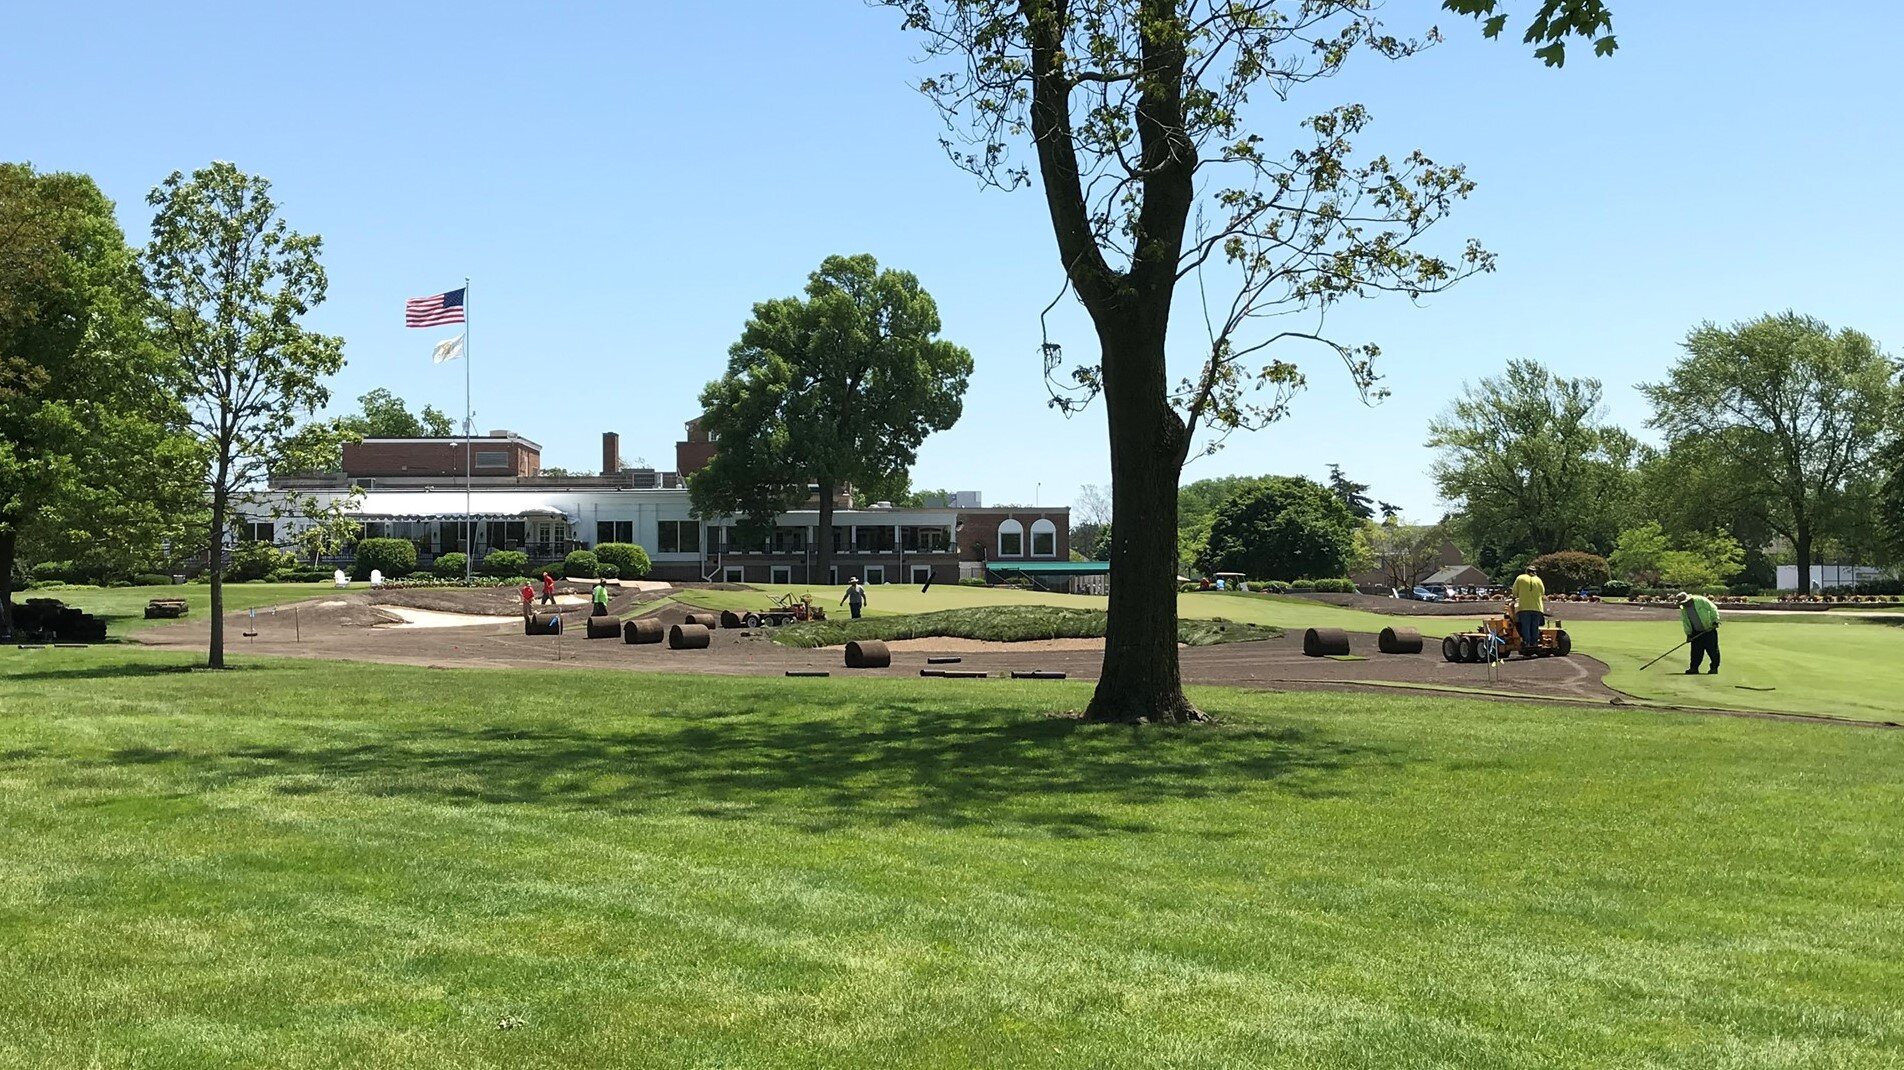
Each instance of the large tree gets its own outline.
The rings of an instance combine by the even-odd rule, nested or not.
[[[1398,516],[1377,524],[1367,524],[1363,531],[1369,554],[1389,586],[1406,593],[1435,571],[1446,535],[1441,525],[1419,525],[1402,523]]]
[[[284,450],[298,416],[310,414],[329,400],[325,379],[343,367],[342,339],[309,331],[299,321],[324,298],[328,282],[319,260],[322,238],[295,233],[279,215],[267,181],[220,160],[187,176],[176,171],[147,197],[157,211],[144,264],[149,285],[160,306],[154,319],[160,336],[181,362],[192,427],[205,446],[204,490],[211,503],[206,542],[211,593],[209,667],[224,667],[223,549],[234,505],[253,491]]]
[[[730,348],[727,372],[704,388],[702,425],[719,444],[712,462],[688,481],[697,514],[704,516],[740,515],[758,530],[777,514],[804,504],[818,487],[817,574],[825,577],[833,559],[832,521],[837,493],[849,485],[905,488],[907,474],[925,437],[956,423],[973,364],[969,351],[939,337],[941,326],[936,303],[910,272],[881,268],[872,255],[829,256],[809,278],[804,295],[757,303],[739,341]]]
[[[1753,503],[1766,525],[1790,542],[1798,564],[1800,591],[1809,591],[1813,546],[1821,524],[1853,478],[1867,474],[1887,435],[1897,367],[1870,337],[1851,329],[1834,330],[1817,319],[1789,312],[1723,328],[1707,322],[1688,334],[1683,353],[1663,381],[1640,386],[1655,410],[1650,425],[1664,432],[1670,449],[1704,450],[1725,482]]]
[[[1347,574],[1354,553],[1358,519],[1333,491],[1305,478],[1272,476],[1244,485],[1223,502],[1215,512],[1207,544],[1196,564],[1205,575],[1236,571],[1265,581],[1331,578]]]
[[[0,164],[0,636],[11,630],[11,588],[17,560],[72,560],[78,571],[103,578],[165,566],[163,546],[195,512],[192,440],[180,433],[182,417],[169,356],[153,344],[144,324],[145,296],[111,203],[85,175],[37,172],[26,164]]]
[[[1466,385],[1447,411],[1430,422],[1428,446],[1439,451],[1432,468],[1441,498],[1457,506],[1452,522],[1483,568],[1493,570],[1544,553],[1574,549],[1610,551],[1630,508],[1632,471],[1637,444],[1630,434],[1606,421],[1599,380],[1563,378],[1533,360],[1514,360],[1502,375]]]
[[[1182,693],[1177,659],[1175,494],[1184,461],[1203,435],[1262,425],[1280,416],[1304,377],[1293,363],[1265,351],[1280,342],[1309,342],[1341,358],[1360,389],[1374,389],[1376,346],[1350,343],[1324,333],[1322,315],[1341,300],[1390,292],[1419,296],[1491,267],[1493,259],[1473,241],[1447,257],[1416,248],[1419,239],[1473,188],[1462,168],[1437,165],[1422,154],[1358,156],[1352,146],[1370,119],[1359,104],[1332,107],[1301,122],[1298,144],[1280,154],[1259,130],[1291,129],[1255,112],[1255,101],[1333,76],[1358,52],[1394,60],[1412,55],[1437,36],[1397,37],[1381,23],[1377,0],[880,0],[924,36],[929,54],[950,58],[952,69],[922,84],[960,138],[946,142],[955,162],[1002,189],[1027,184],[1030,171],[1011,152],[1026,143],[1034,154],[1066,282],[1096,326],[1096,356],[1068,373],[1080,395],[1058,397],[1065,407],[1102,393],[1107,413],[1114,509],[1111,592],[1103,670],[1087,715],[1098,720],[1191,720],[1199,715]],[[1581,34],[1610,52],[1610,19],[1601,0],[1542,0],[1527,35],[1550,64],[1562,61],[1566,38]],[[1172,376],[1170,318],[1179,284],[1194,277],[1206,296],[1216,287],[1229,296],[1205,301],[1206,332],[1190,365]],[[1444,0],[1449,10],[1484,18],[1490,37],[1506,26],[1494,0]],[[1049,375],[1065,362],[1061,347],[1047,338],[1043,351]],[[1259,329],[1269,317],[1294,313],[1305,318],[1276,331]]]

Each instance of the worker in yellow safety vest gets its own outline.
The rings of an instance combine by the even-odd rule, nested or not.
[[[1718,674],[1720,665],[1719,632],[1720,616],[1716,605],[1707,597],[1681,592],[1675,597],[1680,609],[1682,627],[1691,647],[1691,663],[1685,674],[1690,675],[1699,674],[1702,659],[1709,658],[1710,667],[1706,670],[1708,674]]]
[[[1538,649],[1540,630],[1544,623],[1544,584],[1540,577],[1529,570],[1525,570],[1513,581],[1512,592],[1517,615],[1516,620],[1523,654]]]

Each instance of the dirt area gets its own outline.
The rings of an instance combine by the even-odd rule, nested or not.
[[[961,657],[954,668],[1004,674],[1014,671],[1057,671],[1079,680],[1095,680],[1100,667],[1101,640],[1064,640],[1005,644],[956,639],[922,639],[890,644],[895,663],[885,670],[846,670],[839,649],[797,649],[773,643],[767,631],[716,630],[709,649],[690,651],[583,638],[587,606],[557,606],[564,619],[563,636],[524,636],[515,595],[507,591],[426,589],[402,592],[366,592],[229,618],[228,634],[234,651],[269,655],[458,667],[545,669],[557,665],[641,671],[778,676],[789,670],[828,670],[836,676],[917,676],[929,653]],[[1606,667],[1586,656],[1507,662],[1492,682],[1486,666],[1446,663],[1432,645],[1418,655],[1379,655],[1373,633],[1352,633],[1352,649],[1364,659],[1343,661],[1303,657],[1300,632],[1275,639],[1180,650],[1185,683],[1283,689],[1342,689],[1371,685],[1485,689],[1530,697],[1606,703],[1620,697],[1601,683]],[[200,618],[140,631],[137,641],[154,646],[191,649],[205,644],[208,624]],[[633,614],[666,592],[621,590],[610,604],[615,615]],[[680,623],[688,610],[671,602],[654,612],[666,624]]]
[[[1287,596],[1343,607],[1396,616],[1420,616],[1476,618],[1498,614],[1504,603],[1496,601],[1434,603],[1361,594],[1308,594]],[[1550,598],[1545,605],[1550,620],[1622,621],[1671,619],[1678,614],[1674,605],[1636,604],[1620,602],[1563,602]]]

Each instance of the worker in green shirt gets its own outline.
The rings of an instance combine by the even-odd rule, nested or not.
[[[1684,674],[1691,675],[1699,673],[1702,660],[1709,657],[1711,666],[1706,670],[1708,674],[1718,674],[1720,665],[1719,629],[1720,616],[1716,605],[1707,597],[1680,592],[1675,598],[1679,606],[1682,625],[1691,647],[1691,664]]]
[[[593,589],[592,596],[593,606],[592,613],[595,617],[608,615],[609,593],[604,581],[598,579]]]
[[[1539,648],[1540,629],[1544,623],[1544,582],[1530,570],[1524,570],[1513,582],[1512,591],[1517,613],[1517,626],[1520,636],[1522,652],[1527,653]]]

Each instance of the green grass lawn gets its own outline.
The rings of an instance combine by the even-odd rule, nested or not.
[[[114,635],[165,622],[144,620],[143,614],[148,601],[154,598],[185,598],[190,606],[190,619],[201,619],[209,612],[210,590],[209,585],[189,583],[168,586],[103,588],[82,586],[63,586],[17,593],[16,600],[35,597],[51,597],[108,619],[109,633]],[[223,590],[227,612],[236,612],[321,597],[337,589],[330,583],[258,583],[226,584]],[[368,584],[354,584],[353,589],[364,590]]]
[[[1899,911],[1904,733],[1643,712],[1562,710],[1406,697],[1197,692],[1223,723],[1186,729],[1096,727],[1045,714],[1082,705],[1088,688],[1070,683],[679,678],[261,662],[222,675],[176,671],[184,658],[126,650],[5,652],[0,668],[0,1059],[2,1067],[1536,1067],[1892,1067],[1904,1065],[1904,912]]]
[[[1104,610],[1042,606],[983,606],[912,614],[888,614],[854,620],[838,615],[828,620],[789,625],[771,629],[774,640],[785,645],[809,648],[843,644],[852,640],[897,640],[931,637],[952,637],[999,642],[1070,638],[1103,638],[1108,617]],[[1280,629],[1236,622],[1180,618],[1179,641],[1193,647],[1274,638],[1282,634]]]

